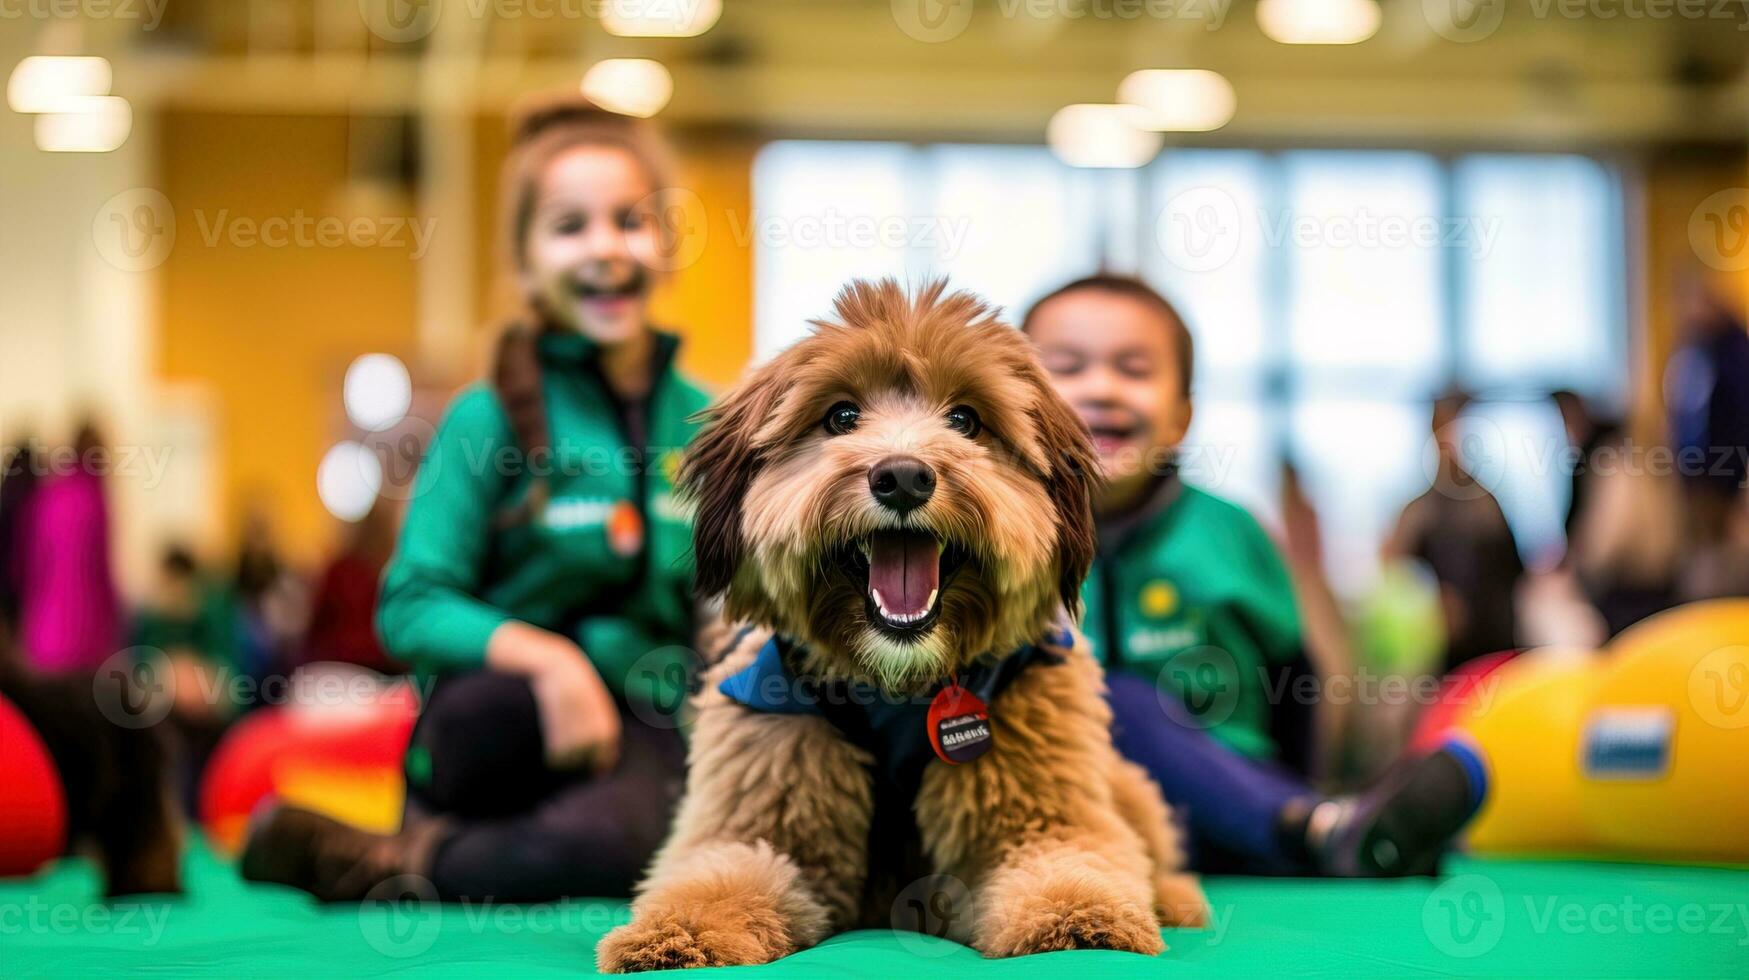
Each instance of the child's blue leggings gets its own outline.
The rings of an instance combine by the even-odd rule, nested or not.
[[[1316,800],[1320,795],[1292,772],[1270,762],[1248,758],[1217,741],[1172,696],[1161,697],[1155,684],[1144,678],[1113,672],[1107,678],[1114,717],[1113,737],[1120,754],[1141,765],[1160,786],[1177,819],[1187,827],[1191,865],[1199,870],[1285,875],[1314,873],[1307,861],[1284,852],[1280,827],[1283,809],[1294,800]]]

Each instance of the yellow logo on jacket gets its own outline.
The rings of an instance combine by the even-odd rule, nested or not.
[[[1146,584],[1140,592],[1140,609],[1144,615],[1154,618],[1165,618],[1171,615],[1177,610],[1179,603],[1179,596],[1174,586],[1166,580],[1158,579]]]

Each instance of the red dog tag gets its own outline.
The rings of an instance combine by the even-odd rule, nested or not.
[[[993,737],[986,705],[976,695],[959,686],[955,680],[934,697],[927,714],[928,732],[932,747],[939,758],[951,765],[974,761],[990,749]]]

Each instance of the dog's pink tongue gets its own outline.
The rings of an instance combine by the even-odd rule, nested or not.
[[[882,531],[871,536],[869,559],[869,586],[878,606],[889,616],[917,616],[927,612],[937,590],[939,577],[939,551],[935,537],[926,533],[906,531]]]

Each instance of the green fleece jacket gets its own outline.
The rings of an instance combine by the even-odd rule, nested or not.
[[[1101,521],[1099,554],[1083,587],[1084,629],[1096,655],[1109,669],[1129,672],[1154,680],[1163,692],[1176,692],[1195,723],[1235,750],[1255,758],[1279,757],[1285,707],[1281,677],[1304,671],[1301,629],[1289,575],[1271,539],[1244,509],[1179,481],[1175,475],[1161,481],[1147,505],[1124,521]]]
[[[483,383],[463,391],[451,405],[418,472],[395,556],[386,571],[377,620],[386,649],[425,676],[483,667],[488,637],[507,619],[519,620],[575,638],[615,695],[669,706],[678,703],[690,641],[693,605],[689,517],[675,501],[672,484],[682,450],[696,432],[691,417],[708,404],[708,395],[675,372],[676,338],[659,333],[655,377],[648,399],[628,412],[604,383],[594,344],[578,334],[541,336],[538,351],[553,451],[550,460],[538,452],[525,462],[497,395]],[[502,527],[494,521],[529,493],[533,472],[549,472],[550,500],[536,519]],[[628,427],[642,421],[643,446],[629,446]]]

